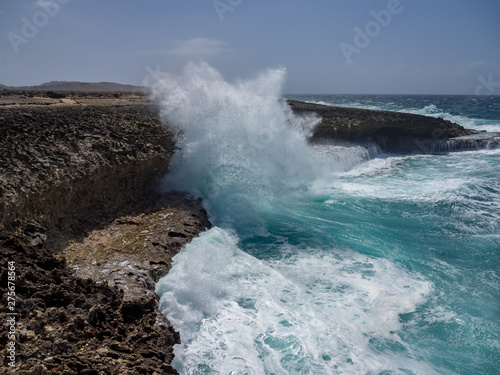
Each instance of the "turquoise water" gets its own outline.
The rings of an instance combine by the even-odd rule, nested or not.
[[[332,144],[312,147],[304,140],[318,119],[296,117],[279,98],[285,72],[279,70],[269,71],[253,80],[228,83],[212,68],[202,64],[189,66],[182,77],[166,77],[155,86],[157,98],[161,98],[164,118],[184,130],[171,175],[165,179],[165,189],[181,189],[203,198],[214,225],[175,256],[173,269],[157,285],[162,310],[181,335],[182,344],[175,346],[175,366],[181,374],[497,374],[500,370],[499,320],[500,316],[500,149],[408,156],[381,153],[375,145]],[[439,97],[401,97],[293,96],[300,100],[405,111],[443,113],[463,120],[463,126],[500,130],[499,112],[490,113],[498,101],[479,97],[478,104],[488,107],[480,117],[481,108],[452,112],[453,96],[443,102]]]

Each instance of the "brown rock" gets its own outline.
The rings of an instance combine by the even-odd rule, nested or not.
[[[210,225],[201,204],[180,195],[162,196],[154,193],[155,181],[166,172],[175,147],[175,131],[160,123],[155,109],[146,104],[143,96],[135,105],[128,96],[104,96],[98,99],[95,94],[76,95],[69,93],[63,98],[27,96],[23,100],[13,94],[0,104],[0,125],[2,136],[0,143],[0,254],[2,259],[16,262],[16,308],[19,330],[16,355],[19,374],[128,374],[177,373],[170,365],[173,358],[173,345],[179,342],[179,337],[165,317],[157,311],[157,297],[154,292],[155,282],[170,269],[172,257],[196,235]],[[9,373],[5,351],[0,351],[0,375]],[[0,270],[0,294],[6,294],[7,268]],[[6,330],[0,331],[0,347],[5,347],[8,340]],[[1,304],[0,315],[6,315],[6,305]],[[108,99],[113,105],[102,105]]]

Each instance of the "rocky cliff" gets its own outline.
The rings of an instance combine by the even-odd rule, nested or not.
[[[30,221],[35,221],[49,230],[68,230],[75,226],[81,227],[83,221],[93,220],[93,214],[119,207],[153,186],[154,180],[167,171],[170,156],[174,153],[174,135],[171,130],[161,125],[151,109],[144,106],[86,107],[68,106],[61,107],[45,106],[17,108],[5,108],[0,113],[0,123],[2,134],[0,149],[2,157],[0,161],[0,229],[12,231]]]
[[[164,316],[157,311],[157,297],[154,292],[155,282],[170,269],[172,257],[188,242],[210,224],[200,203],[178,194],[165,196],[155,192],[156,182],[168,169],[170,159],[175,149],[175,132],[159,122],[156,109],[146,103],[146,98],[126,100],[118,96],[66,98],[23,94],[5,98],[0,113],[0,250],[2,261],[0,288],[3,298],[7,300],[8,261],[15,262],[16,361],[18,374],[149,374],[177,373],[171,366],[173,347],[180,339]],[[9,373],[7,350],[9,323],[4,319],[0,336],[2,373]],[[7,303],[1,303],[0,314],[6,316]]]

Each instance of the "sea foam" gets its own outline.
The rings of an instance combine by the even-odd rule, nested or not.
[[[238,238],[217,226],[203,234],[177,255],[171,272],[158,283],[157,292],[161,297],[161,309],[181,334],[182,344],[175,348],[175,366],[183,373],[300,374],[375,373],[400,367],[413,369],[414,373],[433,373],[431,368],[411,358],[411,351],[399,337],[398,331],[403,328],[398,315],[414,311],[432,290],[430,282],[416,279],[384,259],[376,259],[345,250],[320,251],[312,249],[305,251],[284,245],[291,256],[284,260],[264,261],[247,254],[238,247]],[[380,354],[373,350],[372,341],[394,346],[402,355],[398,357],[391,352]]]
[[[398,316],[414,311],[434,289],[432,283],[399,267],[390,261],[365,255],[343,248],[302,240],[319,228],[302,224],[301,217],[307,219],[307,211],[301,214],[297,211],[302,204],[317,206],[315,200],[303,202],[335,182],[339,174],[368,159],[378,152],[373,146],[330,145],[319,148],[311,147],[306,139],[319,119],[311,116],[298,118],[280,97],[285,72],[281,69],[270,70],[254,79],[229,83],[215,70],[203,63],[189,65],[181,77],[166,76],[154,86],[156,99],[160,101],[163,120],[181,130],[171,173],[164,181],[164,188],[183,190],[204,198],[214,226],[188,245],[174,259],[173,269],[157,284],[157,292],[161,297],[161,309],[180,333],[182,344],[175,346],[175,367],[183,374],[321,374],[398,372],[402,367],[414,374],[433,374],[433,368],[419,360],[397,333],[403,328]]]

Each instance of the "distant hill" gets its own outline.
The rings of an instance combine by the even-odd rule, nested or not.
[[[49,90],[58,91],[70,91],[93,92],[127,92],[144,91],[144,87],[141,86],[127,85],[109,82],[100,82],[94,83],[70,81],[52,81],[35,86],[29,86],[11,87],[0,85],[0,89],[6,88],[16,90],[41,90],[45,91]]]

